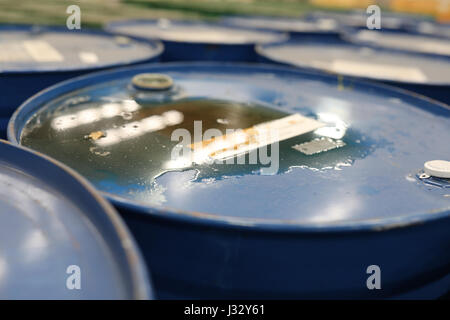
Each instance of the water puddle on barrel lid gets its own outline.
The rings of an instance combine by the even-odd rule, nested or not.
[[[168,103],[145,105],[132,100],[110,101],[85,101],[57,112],[48,112],[37,115],[39,122],[35,119],[28,122],[21,137],[22,144],[50,155],[76,169],[103,191],[151,204],[165,204],[164,193],[171,188],[186,188],[202,185],[210,187],[223,180],[255,175],[280,175],[299,168],[318,171],[341,170],[370,153],[374,145],[367,138],[352,130],[343,122],[327,114],[312,115],[290,114],[260,104],[201,99],[191,100],[186,99]],[[189,157],[185,157],[183,151],[188,151]]]

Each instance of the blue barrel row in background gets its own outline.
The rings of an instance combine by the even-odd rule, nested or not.
[[[339,13],[314,13],[304,19],[296,18],[231,16],[223,18],[219,23],[211,24],[161,19],[116,22],[106,26],[107,30],[149,39],[158,38],[164,42],[166,48],[162,61],[200,61],[204,60],[261,62],[270,63],[287,63],[293,66],[321,70],[371,80],[377,80],[425,95],[443,102],[449,103],[449,72],[445,72],[448,62],[450,41],[442,35],[444,27],[430,21],[424,21],[415,16],[399,14],[383,14],[382,30],[368,30],[366,26],[367,14],[359,10],[349,14]],[[307,51],[311,57],[305,51],[306,42],[318,43],[317,50],[329,52],[317,52],[318,59],[314,59],[315,53],[310,45]],[[284,51],[283,55],[272,57],[273,48]],[[426,23],[427,28],[420,28],[428,30],[428,34],[419,31],[420,23]],[[255,60],[254,48],[255,44],[259,55]],[[288,34],[291,40],[287,41],[281,34]],[[295,51],[291,49],[296,42],[300,42]],[[280,33],[278,37],[274,36],[276,32]],[[439,30],[433,35],[432,30]]]
[[[379,81],[419,93],[446,103],[450,103],[450,74],[449,70],[450,48],[449,27],[418,16],[382,12],[381,30],[369,30],[366,25],[368,14],[364,11],[356,10],[350,13],[334,12],[315,12],[307,15],[305,19],[283,19],[265,18],[256,19],[230,18],[223,20],[227,23],[231,23],[256,26],[270,30],[271,26],[275,29],[291,29],[291,39],[284,43],[256,45],[259,56],[259,62],[288,64],[292,66],[357,77],[362,79]],[[337,37],[325,37],[319,32],[320,26],[332,26]],[[307,33],[305,24],[309,22],[311,27],[316,26],[316,32]],[[296,28],[302,28],[304,32],[295,32]]]
[[[361,79],[378,81],[405,89],[436,99],[445,103],[450,103],[450,58],[442,56],[431,57],[427,55],[409,53],[403,51],[360,45],[355,43],[343,42],[331,44],[323,41],[292,41],[281,44],[263,45],[257,47],[257,51],[260,56],[260,61],[294,66],[303,69],[323,71],[342,75],[351,76]]]

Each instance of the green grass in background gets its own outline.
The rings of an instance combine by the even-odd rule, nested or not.
[[[16,24],[25,23],[59,25],[65,25],[67,17],[66,8],[72,4],[79,5],[81,9],[82,27],[99,27],[107,22],[115,20],[139,18],[154,18],[163,17],[175,19],[214,19],[222,15],[239,14],[297,16],[314,9],[306,0],[0,0],[0,23],[12,23]]]

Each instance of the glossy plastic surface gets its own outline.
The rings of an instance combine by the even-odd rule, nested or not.
[[[130,234],[115,210],[83,179],[71,170],[55,161],[24,148],[11,145],[4,141],[0,141],[0,298],[5,299],[147,299],[152,297],[151,287],[145,266]]]

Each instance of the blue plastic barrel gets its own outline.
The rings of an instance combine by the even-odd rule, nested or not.
[[[441,37],[449,39],[450,37],[450,25],[448,24],[438,23],[430,21],[422,21],[411,28],[411,31],[414,32],[424,35],[436,37]]]
[[[209,23],[194,21],[179,21],[163,19],[155,20],[134,20],[114,22],[106,26],[106,30],[126,35],[150,39],[159,39],[164,43],[165,49],[161,59],[163,61],[200,61],[204,60],[209,61],[238,61],[253,62],[257,59],[254,49],[254,44],[285,41],[288,36],[284,33],[264,31],[254,29],[228,26],[213,23]]]
[[[263,45],[256,47],[261,62],[267,62],[292,65],[302,69],[318,70],[355,77],[360,79],[373,80],[406,89],[438,100],[450,104],[450,58],[441,56],[430,56],[426,54],[415,54],[370,46],[365,46],[347,42],[337,43],[330,43],[323,41],[309,41],[299,42],[292,41],[281,44]]]
[[[423,34],[417,31],[415,32],[392,31],[380,30],[382,31],[365,29],[356,31],[345,32],[344,39],[357,44],[372,46],[375,48],[384,48],[428,55],[432,58],[435,56],[441,56],[450,57],[450,37],[446,37],[442,35]]]
[[[9,117],[20,104],[35,93],[57,82],[93,71],[115,67],[146,62],[156,61],[163,50],[162,44],[156,41],[147,43],[120,36],[98,31],[80,30],[69,30],[64,28],[39,26],[19,25],[0,25],[0,85],[2,92],[0,99],[0,137],[6,136],[4,124],[8,121]]]
[[[288,33],[291,39],[296,38],[304,39],[312,37],[315,38],[325,38],[328,40],[336,40],[340,39],[340,32],[338,28],[339,24],[332,20],[322,20],[312,21],[299,18],[300,17],[295,18],[264,16],[230,16],[222,18],[221,22],[226,25],[249,28],[254,28],[264,30],[283,32]]]
[[[152,273],[157,297],[164,298],[433,298],[443,295],[450,286],[450,179],[428,174],[423,165],[434,160],[450,160],[450,151],[444,142],[450,140],[450,110],[448,106],[389,87],[326,74],[276,66],[208,63],[175,63],[142,66],[95,74],[71,80],[39,94],[21,106],[11,119],[8,130],[9,141],[36,149],[67,164],[90,180],[120,211],[141,247]],[[273,132],[266,144],[261,143],[264,132]],[[72,103],[82,96],[90,99]],[[224,138],[234,132],[233,139]]]
[[[131,235],[122,220],[112,206],[103,199],[86,180],[67,167],[46,156],[22,147],[14,146],[0,139],[0,299],[148,299],[153,296],[145,265]]]

